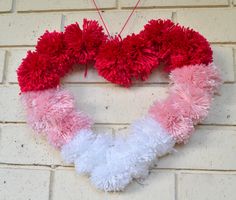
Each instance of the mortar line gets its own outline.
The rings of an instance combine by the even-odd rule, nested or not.
[[[225,5],[197,5],[193,6],[195,5],[191,5],[187,6],[189,5],[175,6],[150,6],[140,7],[136,10],[144,10],[148,9],[152,10],[157,9],[161,10],[174,9],[191,8],[191,9],[208,8],[213,8],[211,9],[218,8],[225,8],[229,7],[229,4]],[[133,8],[128,6],[126,7],[121,7],[122,10],[128,10]]]
[[[210,124],[204,123],[206,124],[198,124],[198,127],[212,127],[217,126],[215,127],[231,128],[235,128],[236,126],[236,124],[220,124],[208,123]],[[117,123],[110,122],[106,122],[102,123],[103,122],[97,122],[96,124],[95,122],[95,127],[96,125],[103,126],[112,126],[110,125],[119,126],[128,126],[132,123],[130,122],[125,123],[120,122],[122,123],[117,122]],[[0,125],[11,124],[15,124],[24,125],[28,123],[25,121],[0,121]]]
[[[236,79],[236,49],[234,48],[232,48],[233,52],[233,62],[234,76],[234,82]]]
[[[6,77],[7,71],[8,57],[8,51],[5,50],[4,57],[3,71],[2,84],[2,85],[6,84]]]
[[[171,18],[174,23],[177,23],[177,12],[173,11],[175,12],[172,12],[172,14]]]
[[[236,173],[236,169],[213,169],[189,168],[159,168],[155,167],[151,169],[157,171],[165,171],[178,173],[181,172],[191,172],[195,173],[196,172],[200,172],[198,173],[204,172],[209,173],[207,172],[215,173],[213,172],[220,173],[228,174],[232,173]],[[8,163],[0,163],[0,168],[5,168],[10,167],[14,168],[15,167],[21,167],[25,169],[27,169],[28,166],[30,170],[31,169],[37,169],[37,167],[41,167],[52,170],[59,168],[70,169],[74,169],[74,166],[72,165],[62,165],[58,164],[56,165],[50,164],[52,165],[36,164],[26,164]]]
[[[50,180],[49,185],[49,194],[48,199],[51,200],[52,200],[53,196],[53,192],[54,178],[55,174],[54,170],[50,170],[50,177],[49,182]]]
[[[60,28],[61,32],[64,32],[65,22],[66,17],[65,16],[63,13],[61,16],[61,26],[60,24],[61,27]]]
[[[177,200],[178,200],[178,188],[179,190],[178,185],[178,175],[176,172],[174,175],[175,188],[175,192],[174,196],[175,194],[174,199]]]
[[[12,6],[11,11],[12,13],[16,13],[16,0],[12,0]]]
[[[89,12],[87,11],[92,12],[90,11],[94,12],[97,10],[93,8],[88,8],[84,9],[82,8],[80,9],[60,9],[52,10],[54,9],[49,10],[51,9],[47,10],[30,10],[22,11],[18,11],[18,13],[28,14],[39,13],[59,13],[57,14],[66,13],[75,13],[79,11],[80,12]],[[115,7],[113,8],[102,8],[100,9],[108,11],[111,10],[117,10],[117,8]]]

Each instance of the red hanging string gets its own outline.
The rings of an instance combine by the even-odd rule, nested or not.
[[[104,20],[103,19],[102,14],[101,16],[100,10],[97,5],[95,1],[96,0],[93,0],[93,2],[99,15],[102,22],[104,26],[109,37],[111,37],[111,36],[106,25]]]
[[[139,4],[141,0],[138,0],[132,11],[126,21],[118,35],[120,37],[122,36],[120,36],[124,29],[128,23],[135,10],[138,6],[138,4]],[[104,26],[109,37],[111,37],[111,36],[106,25],[104,20],[101,14],[100,10],[97,5],[95,1],[96,0],[93,0],[93,2],[95,6],[101,20]]]
[[[138,0],[135,6],[127,19],[120,32],[118,35],[120,36],[127,24],[134,12],[136,8],[137,8],[140,1],[141,0]]]

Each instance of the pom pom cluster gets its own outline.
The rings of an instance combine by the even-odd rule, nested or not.
[[[49,143],[58,148],[67,143],[72,139],[76,132],[82,129],[88,129],[91,127],[92,123],[91,119],[83,113],[76,110],[74,99],[70,93],[64,90],[59,89],[51,89],[43,91],[33,92],[35,91],[30,92],[22,93],[22,101],[25,107],[28,118],[28,122],[34,130],[38,133],[46,135],[48,139]]]
[[[194,126],[205,119],[208,114],[214,93],[218,91],[221,81],[219,73],[217,68],[212,64],[206,65],[203,64],[199,65],[194,65],[184,66],[183,68],[174,70],[170,73],[170,77],[172,85],[169,91],[169,96],[162,102],[158,101],[150,108],[149,113],[153,117],[162,124],[162,125],[175,139],[177,143],[186,143],[190,137],[194,130]]]
[[[90,63],[94,63],[99,75],[111,82],[126,87],[132,86],[132,79],[143,80],[147,80],[152,71],[160,65],[160,63],[164,64],[164,70],[168,72],[187,65],[204,64],[208,64],[212,62],[212,51],[206,39],[197,32],[191,29],[183,27],[168,20],[151,20],[139,34],[133,34],[129,35],[123,39],[118,36],[110,38],[104,34],[103,29],[96,21],[84,19],[82,29],[77,22],[66,27],[64,32],[50,32],[46,31],[39,39],[35,51],[29,51],[26,57],[22,62],[17,71],[19,84],[22,92],[42,90],[52,88],[56,88],[60,82],[60,78],[70,71],[74,64],[81,64],[86,65]]]
[[[79,27],[78,23],[72,24],[66,27],[64,32],[50,32],[46,31],[39,39],[37,43],[35,51],[28,51],[27,56],[23,60],[17,71],[18,78],[18,82],[20,86],[22,92],[43,90],[45,89],[56,88],[60,83],[60,78],[62,77],[71,70],[74,64],[88,64],[95,61],[94,60],[99,50],[99,46],[106,40],[106,37],[101,26],[99,26],[98,22],[93,20],[88,20],[84,19],[83,24],[83,30]]]

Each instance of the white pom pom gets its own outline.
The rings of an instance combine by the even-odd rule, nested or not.
[[[97,188],[106,191],[121,191],[129,184],[132,179],[130,173],[128,173],[120,172],[119,166],[110,166],[103,164],[105,165],[101,165],[95,168],[92,173],[90,178],[92,182],[95,186]]]
[[[146,117],[133,123],[131,130],[131,134],[127,136],[127,138],[119,136],[114,139],[111,135],[103,134],[95,135],[89,130],[81,130],[72,141],[62,147],[62,152],[63,158],[67,161],[74,161],[76,169],[79,174],[90,174],[92,183],[99,189],[107,191],[121,191],[134,179],[143,179],[147,177],[150,169],[157,160],[157,157],[162,156],[167,153],[171,152],[175,143],[174,139],[166,133],[156,121],[150,117]]]
[[[91,172],[95,166],[97,166],[106,161],[106,152],[108,148],[112,145],[113,139],[111,135],[103,134],[99,134],[94,141],[87,150],[82,155],[75,159],[75,167],[77,172],[81,174],[87,174],[91,173]]]
[[[94,141],[96,137],[96,136],[91,130],[83,129],[81,129],[71,141],[63,146],[62,145],[61,153],[63,160],[68,163],[73,163],[75,159],[81,155],[87,150],[91,147],[90,146]]]
[[[154,151],[157,156],[160,157],[168,153],[172,152],[175,142],[173,138],[160,126],[160,124],[150,117],[146,117],[136,121],[132,124],[132,129],[131,140],[139,140],[141,144],[146,146],[146,151],[150,150]]]
[[[116,138],[116,140],[113,147],[109,148],[106,153],[106,162],[100,166],[96,167],[92,172],[91,179],[94,185],[98,188],[107,191],[118,191],[122,190],[131,182],[133,178],[145,178],[148,174],[150,169],[157,160],[157,156],[162,156],[167,153],[171,152],[175,143],[174,139],[165,132],[157,122],[150,117],[147,117],[142,119],[135,122],[132,126],[132,131],[126,140],[123,138]]]

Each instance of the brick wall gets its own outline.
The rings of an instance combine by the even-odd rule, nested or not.
[[[96,19],[100,21],[91,0],[0,0],[0,129],[0,200],[37,200],[68,200],[72,199],[89,200],[107,199],[112,200],[139,200],[143,199],[150,200],[158,199],[167,200],[236,200],[236,192],[236,97],[235,69],[236,53],[236,0],[142,0],[139,8],[135,13],[125,30],[124,35],[133,32],[138,32],[149,19],[156,18],[167,18],[198,30],[211,42],[214,52],[215,63],[219,66],[223,77],[224,83],[221,89],[221,95],[216,97],[209,116],[202,125],[198,126],[196,133],[187,145],[177,147],[177,152],[160,160],[158,167],[151,172],[151,176],[142,184],[136,182],[130,186],[125,193],[107,194],[95,190],[90,184],[88,178],[76,176],[72,166],[65,165],[60,158],[59,153],[47,144],[43,139],[36,136],[25,123],[25,116],[19,101],[17,80],[15,71],[27,49],[33,48],[37,39],[45,30],[62,30],[65,25],[87,18]],[[73,74],[65,78],[63,82],[74,94],[81,109],[93,116],[96,122],[96,128],[105,131],[116,133],[125,131],[130,122],[145,113],[148,107],[156,97],[165,98],[167,77],[159,72],[155,72],[145,84],[137,84],[129,90],[106,83],[102,78],[98,77],[93,70],[89,70],[88,77],[84,80],[83,71],[77,70]],[[112,34],[117,34],[137,0],[97,0],[98,5],[103,9],[103,15]]]

